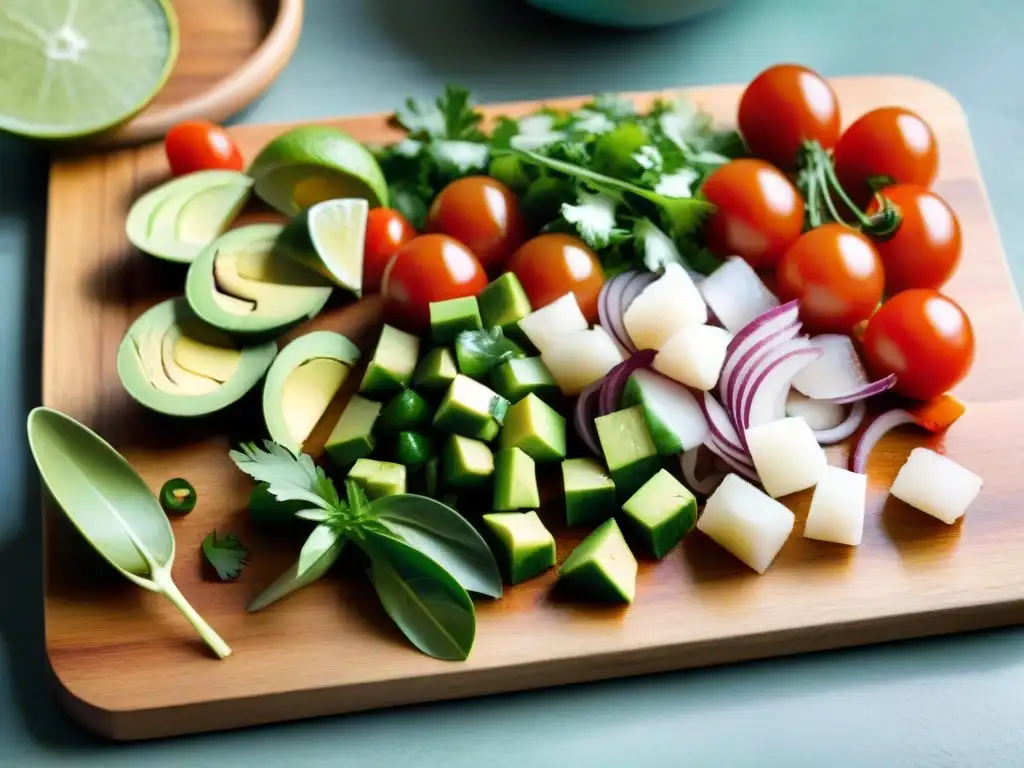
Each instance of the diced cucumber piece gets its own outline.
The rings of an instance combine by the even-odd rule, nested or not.
[[[435,429],[489,442],[496,436],[508,410],[508,401],[486,386],[460,373],[452,382],[434,416],[433,423]]]
[[[401,431],[397,436],[395,444],[395,457],[398,462],[411,469],[415,469],[421,467],[435,455],[434,441],[428,436],[414,431]]]
[[[614,482],[603,465],[593,458],[566,459],[562,464],[562,471],[566,510],[566,523],[571,526],[603,521],[612,516],[619,508]]]
[[[610,518],[591,533],[572,551],[561,566],[559,580],[565,587],[585,598],[601,601],[633,603],[635,594],[638,565],[614,518]]]
[[[532,578],[555,565],[556,559],[556,544],[553,536],[545,527],[535,511],[522,512],[499,512],[486,514],[481,517],[497,543],[497,557],[509,584],[517,584]]]
[[[500,512],[536,508],[540,505],[535,463],[531,457],[518,448],[507,448],[498,452],[495,457],[495,478],[493,500],[493,509]]]
[[[501,327],[505,334],[514,338],[518,335],[524,336],[518,326],[518,321],[527,316],[532,310],[530,302],[517,276],[512,272],[506,272],[487,285],[478,297],[481,316],[485,327]]]
[[[688,389],[649,370],[639,368],[630,375],[623,392],[621,407],[626,408],[638,405],[642,407],[651,438],[660,454],[673,456],[701,445],[708,435],[707,422],[697,401]]]
[[[417,393],[410,389],[405,389],[395,396],[382,410],[377,423],[377,427],[381,432],[392,433],[404,430],[413,429],[429,422],[430,416],[428,403]]]
[[[347,477],[357,482],[363,489],[370,500],[391,495],[406,493],[406,467],[401,464],[374,460],[365,458],[359,458],[349,471]]]
[[[449,347],[436,347],[427,353],[416,368],[413,379],[413,384],[415,388],[429,395],[439,394],[445,391],[454,379],[458,372],[454,355]]]
[[[344,467],[360,458],[368,456],[374,450],[375,442],[372,431],[382,407],[380,403],[365,399],[357,395],[353,395],[340,417],[325,444],[325,449],[334,464],[340,467]]]
[[[624,521],[644,544],[654,557],[661,559],[695,526],[697,518],[697,507],[696,500],[692,493],[665,469],[661,469],[621,506],[626,517]]]
[[[434,344],[451,344],[462,330],[478,330],[483,327],[480,309],[476,297],[468,296],[436,302],[431,302],[429,306],[431,331],[432,340]]]
[[[641,406],[633,406],[595,419],[596,429],[605,460],[615,484],[619,499],[627,499],[634,493],[661,468],[661,461],[646,424]]]
[[[385,397],[399,392],[409,384],[418,359],[420,341],[416,336],[385,324],[382,329],[374,354],[369,363],[360,385],[359,393],[371,396]]]
[[[442,458],[442,469],[445,483],[453,487],[471,487],[483,484],[494,473],[494,457],[489,447],[483,442],[458,435],[451,435],[445,445]]]
[[[566,422],[563,416],[541,400],[536,394],[531,393],[509,408],[505,416],[505,422],[499,437],[499,449],[516,447],[521,449],[538,463],[561,461],[566,456]]]
[[[534,393],[542,399],[549,402],[562,395],[556,381],[540,356],[507,360],[491,372],[490,380],[493,389],[514,404],[530,393]]]

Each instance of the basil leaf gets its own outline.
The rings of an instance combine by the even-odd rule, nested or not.
[[[338,559],[347,541],[347,537],[333,527],[326,525],[318,525],[309,536],[303,546],[298,559],[293,565],[257,595],[253,599],[246,608],[246,612],[255,612],[314,582],[326,574]]]
[[[371,505],[371,511],[381,523],[412,547],[429,557],[450,573],[464,589],[497,598],[502,596],[502,582],[498,565],[492,552],[476,529],[459,513],[437,500],[413,494],[405,494],[376,499]]]
[[[370,577],[384,609],[413,645],[427,655],[444,660],[466,660],[472,648],[476,626],[474,606],[468,594],[450,574],[430,558],[402,541],[370,532],[360,543],[371,559]]]

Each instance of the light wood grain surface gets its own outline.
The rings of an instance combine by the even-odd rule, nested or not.
[[[226,661],[213,660],[178,613],[156,596],[142,592],[98,564],[81,543],[68,536],[58,511],[46,508],[46,643],[61,697],[74,716],[92,730],[120,739],[135,739],[606,678],[1020,622],[1024,605],[1024,522],[1019,511],[1024,481],[1019,465],[1024,445],[1024,376],[1021,315],[973,151],[965,116],[951,95],[925,82],[896,76],[835,80],[846,123],[869,108],[893,102],[917,110],[932,124],[941,146],[941,167],[936,189],[957,211],[964,231],[964,263],[947,290],[970,313],[977,339],[977,362],[956,393],[968,403],[967,414],[942,438],[925,438],[906,429],[883,440],[869,464],[869,508],[863,544],[854,550],[801,538],[809,493],[785,499],[798,515],[795,531],[766,575],[757,576],[696,531],[661,562],[641,561],[636,602],[628,608],[578,605],[551,596],[555,571],[511,589],[500,601],[477,600],[478,635],[468,662],[435,661],[415,651],[389,622],[360,573],[347,567],[256,615],[243,612],[247,601],[294,558],[299,542],[249,529],[245,512],[249,483],[226,456],[235,441],[263,435],[258,392],[221,415],[190,423],[148,413],[129,399],[115,376],[115,351],[128,325],[149,306],[181,291],[184,269],[140,255],[124,239],[124,216],[132,201],[169,172],[157,146],[55,163],[51,177],[45,295],[43,402],[83,420],[113,442],[156,490],[169,476],[187,476],[196,486],[200,501],[194,513],[173,523],[179,547],[174,574],[183,591],[235,650]],[[964,520],[951,528],[888,497],[887,490],[911,446],[934,446],[983,475],[986,485]],[[252,562],[235,583],[208,582],[203,576],[199,542],[214,528],[239,534],[252,551]],[[335,304],[308,326],[350,333],[365,349],[378,317],[373,299],[349,307]],[[732,124],[740,86],[721,86],[688,91],[724,124]],[[392,138],[383,115],[332,120],[366,142]],[[565,530],[556,493],[541,512],[556,534],[561,562],[582,534]],[[231,129],[248,159],[283,126],[245,126]],[[847,445],[828,450],[833,464],[846,462]],[[512,114],[535,105],[505,105],[495,109]]]

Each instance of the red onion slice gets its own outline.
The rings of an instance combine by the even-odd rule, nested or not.
[[[741,407],[738,431],[746,446],[745,433],[747,429],[783,418],[785,414],[785,398],[791,386],[792,378],[814,360],[819,358],[822,353],[820,349],[812,347],[806,339],[794,339],[775,350],[771,359],[766,361],[756,374]]]
[[[630,343],[622,321],[622,317],[625,310],[622,300],[624,290],[627,284],[640,273],[634,271],[622,272],[604,284],[599,295],[598,302],[599,323],[627,353],[635,350]]]
[[[865,473],[869,456],[873,448],[882,437],[893,429],[902,425],[916,422],[914,416],[909,412],[903,409],[892,409],[881,414],[865,429],[856,444],[850,458],[850,468],[852,472]]]
[[[598,402],[598,408],[600,415],[606,415],[618,409],[624,388],[630,375],[639,368],[645,368],[650,366],[656,354],[656,350],[646,349],[637,352],[611,369],[602,380],[600,390]]]
[[[749,466],[743,462],[737,460],[718,440],[713,433],[709,435],[704,444],[716,455],[728,465],[730,469],[740,475],[754,483],[760,485],[760,480],[752,466]]]
[[[785,415],[803,418],[813,430],[830,430],[840,425],[847,419],[848,409],[841,405],[822,400],[810,399],[793,388],[787,394],[785,406]]]
[[[761,368],[777,356],[777,352],[787,344],[795,340],[806,342],[804,337],[797,338],[800,328],[798,323],[776,331],[743,354],[736,367],[730,387],[729,398],[725,403],[735,423],[739,426],[739,417],[743,404],[747,398],[753,381]]]
[[[574,427],[581,440],[592,453],[599,458],[603,456],[600,446],[594,422],[596,414],[596,401],[603,379],[599,379],[585,388],[578,397],[574,409]]]
[[[847,335],[825,334],[811,338],[811,343],[822,349],[824,353],[820,359],[810,365],[793,380],[794,388],[811,398],[844,404],[866,399],[889,389],[896,383],[896,376],[892,374],[873,382],[869,380],[851,339]]]
[[[699,283],[699,289],[709,309],[723,326],[732,333],[736,333],[758,317],[780,305],[778,298],[771,293],[751,266],[742,258],[732,257]]]
[[[698,403],[708,423],[710,433],[705,443],[713,437],[721,451],[727,453],[734,462],[741,463],[751,468],[753,464],[746,450],[741,445],[737,432],[724,408],[709,392],[698,392],[697,397]]]
[[[697,477],[697,466],[699,455],[704,446],[697,447],[683,452],[680,456],[680,466],[684,481],[689,489],[696,494],[708,496],[713,492],[724,478],[724,474],[714,470],[701,479]]]
[[[863,422],[867,409],[863,400],[853,403],[845,420],[840,424],[828,429],[820,430],[812,430],[819,444],[824,445],[831,445],[842,441],[853,435]]]

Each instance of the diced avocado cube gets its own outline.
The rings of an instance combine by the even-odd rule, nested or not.
[[[436,302],[431,302],[429,306],[432,341],[436,344],[447,344],[452,343],[460,332],[466,330],[478,330],[483,327],[479,305],[475,296],[468,296]]]
[[[302,501],[281,501],[269,492],[269,484],[261,482],[254,486],[250,494],[248,509],[250,519],[254,525],[270,528],[278,528],[290,526],[304,521],[300,518],[295,517],[295,513],[309,508],[308,502]]]
[[[369,363],[360,385],[359,392],[371,396],[385,397],[399,392],[410,383],[419,355],[419,339],[414,335],[385,324],[382,329],[374,354]]]
[[[398,462],[412,469],[421,467],[435,455],[434,441],[428,436],[414,431],[401,431],[397,436],[395,444],[395,457]]]
[[[508,359],[523,358],[527,356],[521,347],[513,340],[505,337],[500,327],[486,330],[460,333],[455,342],[455,354],[459,372],[476,379],[481,380],[495,368]]]
[[[595,419],[595,425],[602,450],[616,488],[619,499],[627,499],[661,469],[661,461],[649,432],[641,406],[633,406]]]
[[[614,518],[609,518],[584,539],[569,555],[560,568],[559,582],[565,587],[585,598],[601,601],[632,603],[635,595],[638,564],[627,544]]]
[[[496,541],[497,556],[509,584],[517,584],[534,577],[556,564],[556,546],[554,537],[545,527],[535,511],[523,512],[499,512],[486,514],[481,517]]]
[[[405,389],[395,396],[381,411],[376,427],[382,432],[397,432],[402,430],[413,429],[429,422],[429,406],[423,398],[413,390]]]
[[[661,559],[695,526],[697,517],[697,504],[693,494],[665,469],[661,469],[622,505],[622,509],[625,514],[624,522],[646,546],[654,557]]]
[[[501,450],[495,456],[495,478],[493,500],[493,509],[498,512],[537,508],[540,503],[535,464],[534,460],[519,448],[514,447]]]
[[[361,486],[370,500],[392,495],[406,493],[406,467],[400,464],[360,458],[355,463],[349,471],[347,477],[356,481]]]
[[[499,448],[503,450],[517,446],[537,462],[553,462],[563,460],[566,454],[566,422],[563,416],[541,400],[536,394],[531,393],[508,408],[499,439]]]
[[[562,461],[562,470],[566,510],[566,523],[571,526],[603,521],[612,516],[619,507],[614,482],[603,465],[593,458],[577,458]]]
[[[483,442],[458,435],[451,435],[445,445],[442,460],[443,475],[445,483],[454,487],[471,487],[483,484],[494,473],[494,457],[489,447]]]
[[[382,407],[380,403],[365,399],[357,395],[353,395],[340,417],[325,444],[325,449],[334,464],[340,467],[344,467],[360,458],[368,456],[376,446],[372,431]]]
[[[533,393],[547,402],[560,397],[561,393],[557,383],[540,356],[512,359],[506,361],[491,371],[490,381],[493,388],[511,403],[516,403],[528,394]]]
[[[479,295],[480,313],[485,327],[501,327],[509,337],[519,333],[518,321],[530,313],[533,309],[522,285],[517,276],[511,272],[506,272],[487,285]]]
[[[508,401],[486,386],[464,375],[460,374],[455,377],[438,408],[432,423],[439,430],[489,442],[497,435],[508,408]]]
[[[458,372],[455,359],[451,349],[444,347],[435,347],[421,360],[414,373],[413,384],[415,388],[429,395],[438,394],[446,390],[454,379]]]

